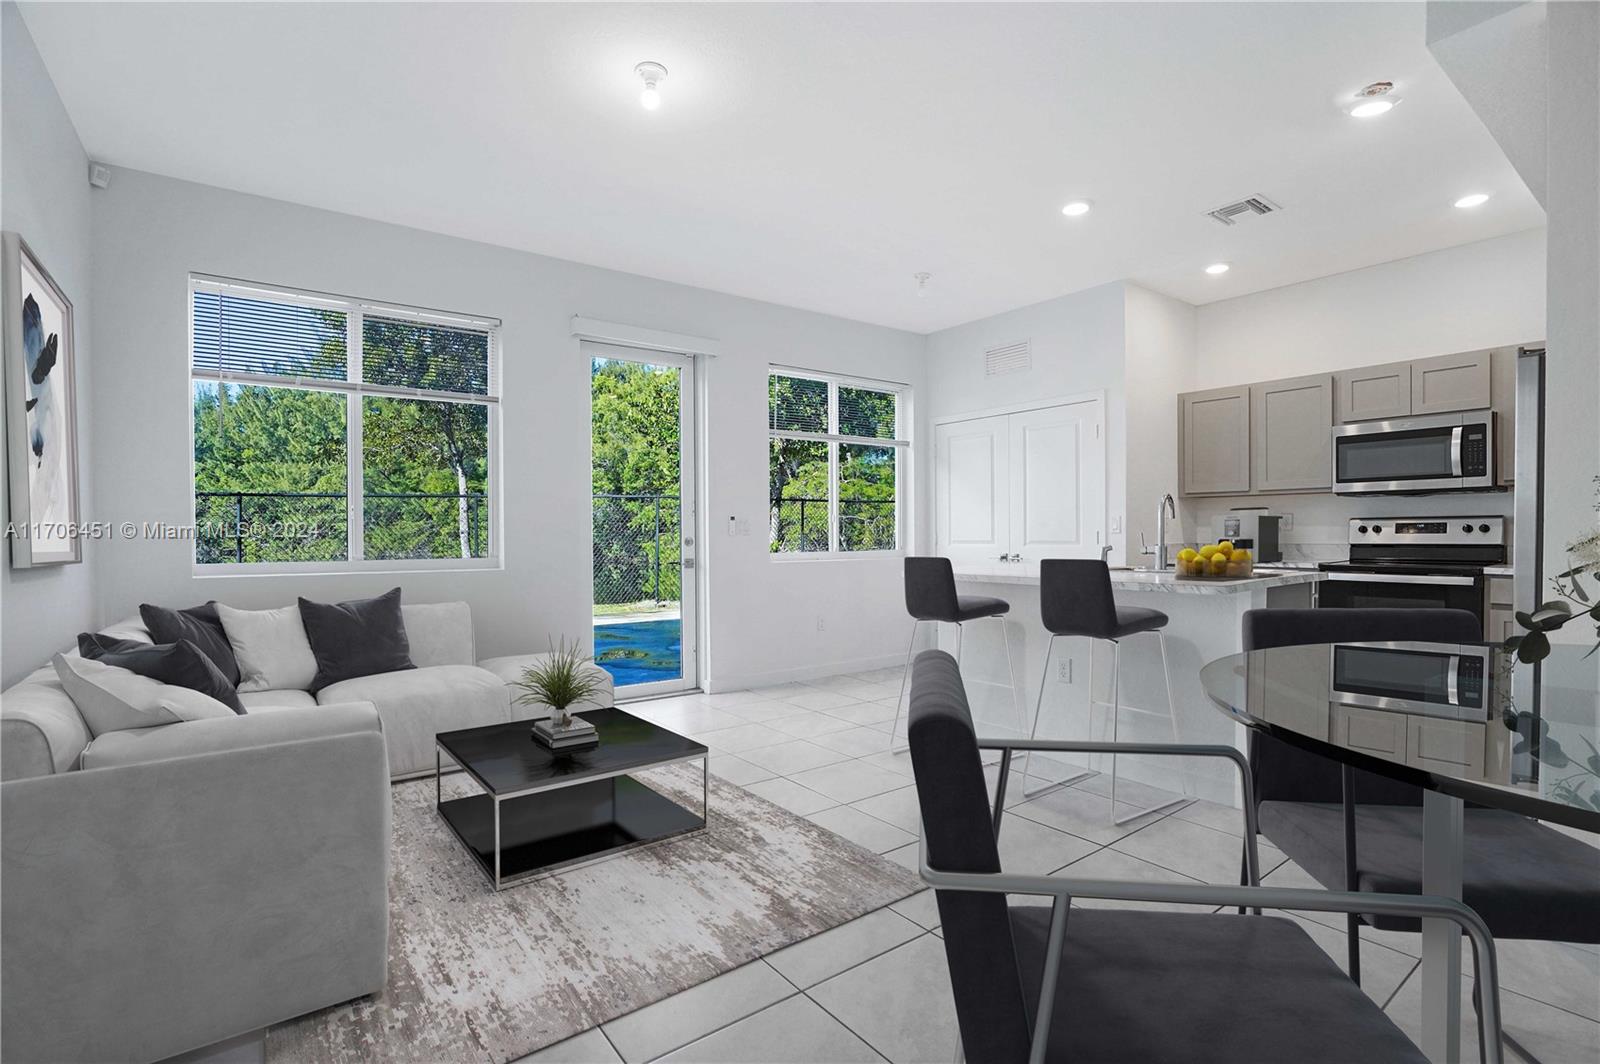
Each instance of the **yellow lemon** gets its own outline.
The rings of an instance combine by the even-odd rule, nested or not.
[[[1233,551],[1231,558],[1234,561],[1240,561],[1248,563],[1253,559],[1250,550],[1241,548]]]
[[[1223,540],[1217,544],[1218,551],[1231,554],[1234,549],[1234,545],[1231,541]]]
[[[1229,561],[1227,557],[1219,554],[1211,557],[1209,563],[1211,575],[1223,575],[1227,573]]]
[[[1197,553],[1200,558],[1209,560],[1213,555],[1217,553],[1217,545],[1213,544],[1208,544],[1199,548]]]
[[[1177,556],[1180,561],[1186,563],[1192,561],[1198,556],[1198,552],[1194,548],[1185,548],[1181,549]]]

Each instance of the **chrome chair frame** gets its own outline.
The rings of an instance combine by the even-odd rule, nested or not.
[[[909,749],[908,742],[896,745],[896,736],[906,697],[917,634],[921,624],[926,623],[937,625],[942,622],[936,620],[914,619],[902,676],[902,681],[889,734],[889,746],[892,753]],[[1016,673],[1005,613],[977,619],[1000,622],[1004,642],[1013,704],[1017,711],[1020,732],[1026,728],[1026,715],[1016,682]],[[964,622],[954,621],[957,628],[957,646],[955,659],[959,672],[964,645]]]
[[[1228,757],[1242,774],[1248,884],[1239,886],[1202,884],[1145,883],[1006,873],[961,873],[940,871],[929,864],[925,831],[919,837],[919,876],[934,889],[1046,896],[1054,898],[1039,1001],[1030,1042],[1029,1064],[1043,1064],[1072,897],[1252,908],[1259,915],[1261,908],[1352,913],[1377,913],[1447,920],[1459,925],[1472,943],[1476,984],[1483,989],[1478,1017],[1480,1059],[1486,1064],[1504,1064],[1497,961],[1492,935],[1476,912],[1458,900],[1436,896],[1261,887],[1255,841],[1254,793],[1247,759],[1235,748],[1223,745],[979,740],[977,748],[1003,751],[992,819],[997,837],[1004,813],[1004,794],[1010,761],[1014,752],[1046,751]]]

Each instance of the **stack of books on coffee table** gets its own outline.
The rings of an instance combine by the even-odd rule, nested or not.
[[[550,719],[536,721],[534,725],[534,735],[541,743],[554,750],[569,750],[591,747],[598,744],[598,736],[595,726],[573,715],[568,726],[560,728],[553,728]]]

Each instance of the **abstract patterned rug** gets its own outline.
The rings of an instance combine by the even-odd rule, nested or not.
[[[388,982],[382,994],[326,1009],[271,1028],[265,1041],[268,1062],[481,1061],[502,1064],[910,895],[921,887],[914,874],[782,808],[712,776],[709,830],[625,853],[604,861],[495,893],[433,807],[434,781],[420,780],[393,786]],[[700,797],[699,765],[652,771],[638,777],[695,809]],[[445,778],[445,795],[472,793],[471,785],[460,775]]]

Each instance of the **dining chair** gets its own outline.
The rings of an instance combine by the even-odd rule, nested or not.
[[[997,597],[960,595],[957,590],[951,559],[945,557],[905,557],[904,562],[904,592],[907,611],[914,621],[894,717],[889,734],[890,747],[894,747],[919,628],[922,623],[949,623],[957,626],[957,659],[959,665],[964,647],[964,624],[969,621],[993,618],[1000,622],[1006,654],[1009,684],[1020,727],[1025,727],[1026,723],[1017,688],[1008,628],[1005,619],[1010,609],[1010,603]]]
[[[1074,898],[1349,912],[1352,906],[1453,920],[1470,937],[1478,978],[1490,991],[1479,1029],[1491,1048],[1485,1060],[1499,1064],[1498,982],[1493,943],[1477,916],[1459,902],[1435,898],[1214,884],[1132,882],[1071,878],[1071,866],[1052,876],[1009,874],[1002,867],[999,843],[1008,770],[1015,754],[1035,750],[1211,756],[1233,760],[1249,800],[1248,763],[1232,745],[977,739],[958,668],[948,653],[926,650],[915,659],[908,723],[910,746],[922,822],[920,876],[935,889],[963,1053],[968,1061],[1217,1062],[1422,1062],[1426,1059],[1375,1002],[1354,986],[1294,920],[1271,916],[1081,908]],[[1002,752],[994,802],[990,807],[981,750]],[[1242,809],[1247,841],[1254,839],[1253,800]],[[1049,905],[1009,904],[1011,894],[1048,898]]]
[[[1341,764],[1251,731],[1250,752],[1259,832],[1330,890],[1422,893],[1422,788]],[[1600,943],[1600,850],[1520,814],[1468,804],[1463,812],[1463,901],[1479,913],[1496,938]],[[1472,612],[1444,609],[1253,609],[1242,615],[1242,638],[1245,651],[1318,643],[1410,641],[1481,644],[1481,624]],[[1420,922],[1411,917],[1364,913],[1346,918],[1349,977],[1360,983],[1360,929],[1362,922],[1387,931],[1420,931]],[[1531,1057],[1514,1039],[1509,1042],[1521,1056]]]

